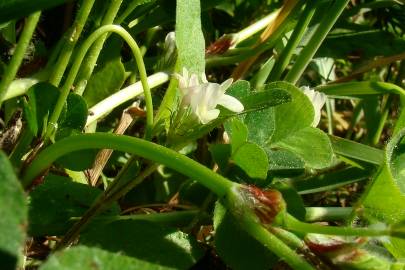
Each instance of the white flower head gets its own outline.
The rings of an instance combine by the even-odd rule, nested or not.
[[[314,118],[312,123],[311,126],[315,127],[319,124],[321,116],[321,112],[322,108],[325,104],[327,98],[325,94],[314,90],[306,86],[301,87],[301,88],[304,94],[308,97],[312,104],[314,109]]]
[[[244,109],[243,105],[240,101],[233,97],[224,93],[230,86],[233,80],[229,79],[221,84],[213,83],[208,82],[204,73],[201,76],[201,82],[196,74],[189,75],[188,71],[184,67],[182,75],[176,74],[175,75],[179,82],[179,88],[182,95],[182,106],[189,107],[194,115],[198,118],[201,123],[205,124],[215,119],[219,116],[220,110],[215,108],[220,105],[231,111],[236,112],[242,112]]]

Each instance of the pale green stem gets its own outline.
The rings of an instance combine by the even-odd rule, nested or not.
[[[265,28],[275,20],[280,10],[279,8],[278,10],[274,11],[256,22],[243,29],[237,33],[233,34],[231,34],[233,40],[231,48],[231,50],[238,44],[254,35],[259,32]]]
[[[306,207],[306,212],[305,219],[307,222],[324,221],[332,221],[343,220],[349,217],[350,213],[353,211],[352,207]]]
[[[285,220],[285,229],[297,232],[306,233],[311,233],[331,235],[346,236],[357,236],[361,237],[362,236],[366,237],[390,236],[393,232],[388,228],[371,228],[347,227],[327,226],[316,224],[304,223],[287,214]]]
[[[15,77],[24,57],[24,55],[32,37],[41,14],[41,12],[36,12],[29,16],[27,20],[16,47],[13,55],[9,64],[4,72],[3,77],[0,83],[0,108],[4,97],[7,96],[8,89]]]
[[[143,88],[141,82],[137,82],[115,93],[101,101],[89,109],[89,117],[88,115],[86,126],[89,126],[95,122],[120,105],[136,97],[143,93]],[[159,72],[152,75],[147,78],[148,85],[152,88],[159,86],[168,81],[170,77],[167,73],[163,72]]]
[[[153,125],[153,107],[151,94],[147,79],[146,71],[141,53],[137,44],[130,34],[123,28],[117,25],[107,25],[101,27],[91,34],[83,44],[78,53],[72,66],[68,76],[63,86],[54,110],[52,114],[48,125],[45,139],[49,139],[56,129],[58,119],[65,103],[71,87],[74,81],[84,57],[92,44],[101,36],[109,32],[113,32],[121,36],[127,43],[133,52],[138,68],[144,92],[146,107],[147,111],[146,113],[147,121],[146,125],[145,138],[150,138]]]
[[[91,75],[95,67],[97,60],[105,42],[109,34],[106,34],[101,37],[95,41],[86,57],[86,58],[81,67],[80,71],[76,80],[77,84],[75,91],[76,93],[81,94],[84,92],[87,82]],[[112,0],[102,21],[100,25],[109,25],[113,23],[116,16],[123,0]]]
[[[59,56],[58,61],[51,76],[49,80],[50,83],[58,87],[69,62],[75,46],[80,36],[84,26],[86,22],[93,7],[95,0],[82,0],[82,5],[79,9],[79,11],[71,29],[66,37],[66,41],[62,50]]]
[[[295,84],[301,76],[325,38],[330,31],[344,9],[348,5],[349,0],[336,0],[330,7],[320,22],[318,27],[309,41],[299,55],[294,65],[285,78],[285,81]]]

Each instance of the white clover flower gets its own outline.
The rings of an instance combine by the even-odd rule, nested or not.
[[[194,115],[199,119],[200,123],[205,124],[215,119],[219,116],[220,110],[216,108],[218,104],[234,112],[242,112],[244,108],[241,102],[235,98],[229,95],[226,95],[225,92],[232,83],[232,79],[227,80],[221,84],[213,83],[208,82],[204,73],[201,76],[201,82],[196,74],[189,75],[188,71],[184,67],[183,71],[183,75],[175,74],[175,75],[179,82],[179,86],[182,96],[182,106],[189,107]]]
[[[307,97],[308,97],[312,104],[314,109],[314,117],[313,121],[311,125],[312,127],[316,127],[319,124],[321,116],[321,112],[322,108],[325,104],[327,99],[325,94],[314,90],[308,87],[308,86],[304,86],[300,88]]]

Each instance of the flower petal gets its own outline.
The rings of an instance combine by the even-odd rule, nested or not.
[[[188,87],[198,86],[199,84],[198,76],[196,74],[192,74],[190,77],[188,84]]]
[[[220,85],[221,89],[223,92],[224,94],[226,90],[232,85],[233,81],[233,79],[231,78],[225,81]]]
[[[206,74],[203,72],[202,71],[201,78],[202,83],[208,83],[208,81],[206,77]]]
[[[199,118],[201,123],[204,124],[205,124],[215,119],[219,116],[220,110],[216,109],[214,109],[206,112],[202,115],[198,115]]]
[[[323,93],[319,92],[312,89],[307,86],[305,86],[301,88],[304,94],[308,97],[311,102],[313,106],[314,112],[314,118],[312,123],[311,126],[315,127],[319,124],[321,116],[321,112],[322,108],[326,102],[327,96]]]
[[[241,112],[244,110],[244,106],[243,105],[239,100],[232,96],[223,94],[225,95],[220,96],[222,97],[218,99],[218,104],[221,105],[231,111],[236,112]]]

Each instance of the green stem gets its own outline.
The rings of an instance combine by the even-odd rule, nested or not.
[[[242,53],[237,55],[225,56],[216,56],[210,57],[206,59],[206,67],[226,65],[234,64],[240,62],[258,54],[261,54],[266,51],[273,48],[277,41],[279,41],[282,36],[288,31],[294,27],[295,23],[295,13],[299,11],[299,5],[297,5],[283,23],[270,37],[266,42],[262,43],[258,46],[253,48],[250,48]]]
[[[287,66],[290,61],[293,54],[295,50],[302,38],[316,10],[317,1],[312,0],[307,3],[305,8],[297,23],[297,24],[286,46],[281,53],[277,62],[272,70],[268,79],[270,81],[274,81],[279,80],[283,72]]]
[[[96,148],[101,149],[108,148],[120,151],[128,152],[167,166],[199,182],[217,194],[220,198],[226,195],[230,188],[236,184],[215,173],[206,167],[191,159],[172,150],[156,144],[137,138],[128,136],[102,133],[94,133],[92,134],[84,134],[65,138],[48,147],[38,154],[37,158],[33,161],[27,169],[21,181],[25,187],[28,187],[36,177],[56,160],[66,154],[79,150]]]
[[[128,6],[124,12],[116,19],[116,23],[118,24],[122,24],[127,17],[131,15],[131,14],[135,9],[137,7],[140,5],[143,5],[153,1],[155,0],[133,0]]]
[[[329,135],[333,135],[334,126],[333,115],[333,110],[332,101],[331,99],[327,99],[325,104],[326,106],[327,117],[328,125],[328,133]]]
[[[240,43],[247,39],[251,37],[265,28],[276,19],[278,14],[279,14],[280,9],[277,9],[271,13],[254,23],[243,29],[237,33],[229,35],[233,38],[232,47],[233,48]],[[230,49],[231,52],[234,49]]]
[[[379,228],[367,228],[345,227],[327,226],[316,224],[305,223],[298,220],[291,216],[288,213],[285,217],[285,229],[290,230],[297,232],[306,233],[311,233],[331,235],[348,236],[361,236],[368,237],[389,236],[392,234],[391,230],[386,228],[383,229]]]
[[[294,269],[301,270],[312,270],[316,269],[312,266],[303,258],[273,234],[265,228],[258,222],[256,217],[252,215],[248,214],[241,216],[242,225],[245,230],[254,238],[265,246],[271,251],[286,262],[290,266]]]
[[[23,30],[20,38],[16,47],[13,55],[9,64],[3,73],[3,77],[0,83],[0,107],[9,87],[11,83],[14,79],[21,64],[25,53],[33,34],[41,14],[41,12],[36,12],[29,16]]]
[[[185,211],[178,211],[163,213],[139,214],[119,216],[103,216],[97,217],[93,219],[95,221],[110,222],[122,220],[142,220],[151,222],[155,222],[161,224],[179,226],[184,226],[192,220],[201,211],[197,210],[187,210]],[[71,220],[79,220],[82,218],[78,217],[76,218],[71,218]],[[207,217],[206,213],[204,217]]]
[[[84,26],[88,18],[94,4],[95,0],[84,0],[80,8],[74,23],[69,33],[66,37],[66,41],[58,59],[56,66],[54,67],[54,71],[49,80],[50,83],[58,87],[68,64],[71,56],[73,52],[75,46],[80,36]]]
[[[292,68],[285,77],[285,81],[290,82],[295,84],[298,80],[322,43],[344,9],[348,5],[349,0],[336,0],[328,10],[329,10],[324,16],[320,22],[318,27],[311,38],[309,42],[301,52]]]
[[[385,101],[382,110],[381,108],[381,113],[379,119],[376,120],[378,121],[377,128],[375,134],[373,134],[371,142],[373,146],[378,145],[379,142],[384,129],[391,107],[393,99],[391,95],[387,95],[389,96],[385,96],[382,98],[386,100]]]
[[[150,138],[153,125],[153,107],[151,93],[147,80],[146,70],[140,50],[137,44],[130,34],[122,27],[118,25],[106,25],[101,27],[91,34],[83,44],[78,53],[72,66],[68,76],[63,86],[54,110],[50,118],[46,134],[45,139],[49,139],[54,132],[58,120],[66,100],[84,57],[91,46],[98,38],[109,32],[113,32],[121,36],[127,43],[133,52],[138,68],[144,92],[147,111],[147,121],[145,134],[145,138]]]
[[[78,82],[75,91],[76,93],[81,94],[84,92],[87,82],[91,75],[93,71],[100,53],[107,38],[109,34],[105,34],[95,41],[91,49],[87,55],[85,60],[81,66],[77,81]],[[113,23],[116,16],[123,0],[112,0],[107,8],[107,12],[102,20],[101,25],[109,25]]]
[[[352,207],[306,207],[306,212],[305,219],[307,222],[324,221],[334,221],[343,220],[349,217],[350,213],[353,211]]]

